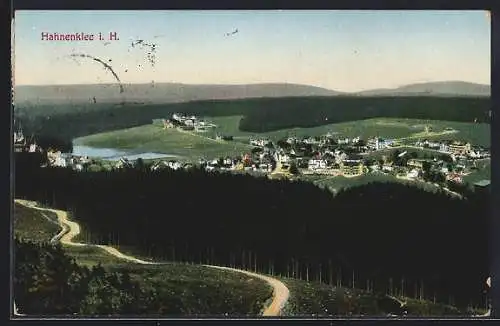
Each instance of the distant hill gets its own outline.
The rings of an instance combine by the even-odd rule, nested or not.
[[[359,96],[413,96],[440,96],[477,97],[490,96],[490,85],[478,84],[459,81],[444,81],[442,82],[434,82],[413,84],[407,85],[392,89],[377,89],[354,93]]]
[[[458,81],[447,81],[415,84],[408,85],[393,89],[378,89],[352,93],[341,92],[318,87],[298,84],[272,83],[237,85],[204,85],[172,83],[131,84],[125,85],[125,92],[120,94],[118,84],[55,85],[41,86],[15,86],[15,103],[21,103],[30,102],[34,104],[71,103],[92,103],[94,96],[97,103],[117,103],[121,102],[158,104],[163,103],[177,103],[204,100],[212,100],[260,98],[330,96],[344,95],[365,96],[438,96],[461,97],[478,97],[490,96],[490,86]]]
[[[136,102],[143,103],[175,103],[202,100],[213,100],[273,97],[335,96],[342,93],[323,88],[311,86],[294,84],[270,84],[224,85],[203,85],[172,83],[154,83],[149,84],[134,84],[124,85],[125,92],[120,94],[118,84],[71,85],[25,86],[16,86],[15,91],[15,103],[29,102],[43,104],[52,103],[71,102],[75,103],[82,102],[91,103],[94,97],[98,103]]]

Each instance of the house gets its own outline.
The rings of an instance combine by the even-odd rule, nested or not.
[[[380,145],[383,147],[381,148],[386,148],[391,146],[394,145],[395,141],[392,139],[384,139],[384,140],[380,142]]]
[[[481,153],[479,151],[471,150],[468,154],[469,157],[475,159],[481,158]]]
[[[175,170],[180,170],[178,169],[182,168],[182,164],[180,162],[176,161],[169,161],[168,163],[167,161],[167,166],[172,169]]]
[[[416,169],[412,169],[412,170],[408,172],[407,177],[407,178],[414,179],[418,177],[419,175],[419,171]]]
[[[179,123],[182,124],[183,124],[186,118],[186,117],[180,114],[176,113],[175,112],[172,116],[172,120],[174,120]]]
[[[242,158],[242,162],[244,166],[247,166],[253,162],[251,154],[245,153],[247,154],[244,154]]]
[[[339,138],[337,141],[338,144],[340,145],[344,145],[349,144],[350,141],[349,138]]]
[[[335,163],[340,164],[340,163],[348,158],[348,155],[346,153],[338,151],[336,151],[335,154]]]
[[[208,127],[207,127],[203,125],[195,125],[195,131],[198,132],[204,132],[208,131]]]
[[[432,149],[439,150],[441,147],[441,143],[437,142],[434,142],[426,140],[425,142],[424,140],[424,147]]]
[[[205,168],[206,171],[214,171],[216,167],[211,165],[207,165]]]
[[[271,143],[270,140],[266,139],[251,139],[250,142],[250,144],[254,146],[263,147]]]
[[[282,152],[276,152],[274,156],[275,160],[278,161],[282,163],[286,163],[290,162],[290,158],[291,159],[289,155]]]
[[[61,152],[59,151],[55,152],[57,151],[48,150],[47,153],[47,158],[52,165],[56,160],[57,158],[61,157]]]
[[[375,138],[369,139],[367,142],[367,147],[370,149],[375,150],[379,150],[384,149],[391,145],[393,142],[393,140],[386,140],[382,138],[376,137]]]
[[[313,137],[304,137],[306,138],[302,138],[304,139],[302,140],[304,144],[311,144],[311,145],[319,143],[320,142]]]
[[[463,183],[463,179],[461,175],[456,173],[451,173],[446,176],[446,180],[451,181],[457,183]]]
[[[289,170],[290,168],[290,164],[283,164],[281,167],[281,171],[284,172],[290,171]]]
[[[31,144],[29,147],[29,152],[30,152],[32,153],[37,151],[38,149],[37,145],[35,144]]]
[[[340,166],[341,172],[344,176],[358,176],[363,174],[364,172],[364,164],[359,160],[344,160],[341,164]]]
[[[471,144],[469,143],[465,143],[456,141],[447,146],[449,147],[449,151],[455,155],[466,155],[471,149]]]
[[[244,170],[244,166],[242,162],[240,162],[236,164],[234,168],[234,170],[240,171]]]
[[[392,172],[394,170],[393,163],[391,162],[385,162],[382,167],[382,171],[387,172]]]
[[[358,163],[362,162],[362,159],[360,155],[351,155],[351,156],[344,159],[343,162],[348,163]]]
[[[78,159],[79,161],[79,162],[83,164],[88,163],[90,162],[90,158],[87,156],[82,156]]]
[[[161,125],[163,125],[163,129],[173,128],[174,126],[174,125],[170,119],[161,119]],[[157,124],[158,119],[153,119],[153,124]]]
[[[445,153],[449,153],[449,146],[447,144],[443,143],[441,143],[439,147],[439,151]]]
[[[423,167],[425,160],[411,159],[407,161],[407,165],[411,167],[420,168],[420,169],[423,168]]]
[[[19,128],[19,130],[15,132],[14,133],[14,143],[17,144],[25,144],[25,138],[22,129]]]
[[[57,157],[56,157],[53,163],[53,166],[60,167],[65,167],[67,166],[67,162],[65,157],[59,156]]]
[[[308,162],[308,169],[311,170],[325,169],[327,168],[327,164],[326,160],[320,159],[310,159]]]
[[[117,168],[128,168],[132,167],[132,163],[126,158],[120,158],[118,163],[116,165]]]
[[[187,170],[194,168],[194,165],[191,163],[185,163],[183,166],[184,169]]]
[[[160,169],[161,169],[162,165],[164,165],[164,162],[156,162],[151,166],[151,170],[154,171],[156,171]]]

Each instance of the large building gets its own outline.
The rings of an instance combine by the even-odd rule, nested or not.
[[[423,168],[424,162],[424,160],[413,159],[409,159],[411,160],[408,160],[407,165],[411,167],[422,168]]]
[[[341,173],[345,176],[358,176],[363,174],[364,172],[364,164],[359,160],[344,160],[340,165]]]
[[[469,152],[471,151],[471,145],[470,143],[454,142],[449,145],[448,144],[448,148],[449,152],[455,155],[465,155]]]
[[[392,140],[388,139],[384,139],[377,137],[370,139],[367,142],[367,147],[373,150],[379,150],[387,148],[393,144],[395,142]]]

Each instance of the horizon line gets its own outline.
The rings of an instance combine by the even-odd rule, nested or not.
[[[165,81],[159,82],[153,81],[154,85],[163,84],[171,84],[193,86],[246,86],[269,85],[284,85],[303,86],[317,88],[329,91],[343,93],[355,93],[378,90],[395,90],[399,88],[407,86],[428,84],[445,83],[461,83],[478,85],[491,87],[491,83],[483,83],[460,80],[439,80],[435,81],[431,81],[411,82],[406,84],[402,84],[394,87],[389,87],[371,88],[354,91],[348,91],[328,88],[320,86],[299,83],[279,82],[236,83],[224,84],[215,83],[211,84],[172,82]],[[110,85],[149,85],[153,83],[149,82],[128,83],[109,82],[107,83],[90,83],[46,84],[22,84],[14,85],[14,87],[50,87],[57,86],[61,87],[68,86],[87,86]]]

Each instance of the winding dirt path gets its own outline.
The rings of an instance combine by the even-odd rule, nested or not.
[[[57,223],[61,226],[62,230],[50,240],[53,242],[58,242],[70,246],[94,246],[100,248],[115,257],[134,263],[146,265],[161,265],[164,263],[147,261],[128,255],[122,253],[115,248],[105,245],[97,245],[81,243],[72,241],[73,238],[80,234],[80,227],[78,223],[69,220],[67,212],[60,210],[38,207],[36,203],[24,200],[16,199],[15,202],[24,206],[42,211],[54,212],[57,216]],[[270,305],[265,308],[262,314],[264,316],[281,316],[283,308],[287,302],[289,297],[289,290],[282,282],[274,278],[252,272],[226,267],[207,265],[201,265],[206,267],[235,272],[242,273],[252,277],[258,278],[268,283],[273,289],[273,300]],[[15,310],[15,314],[19,315],[16,308],[14,303]]]

